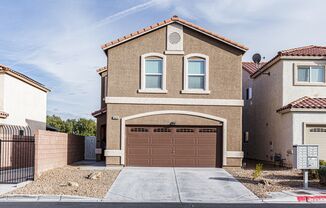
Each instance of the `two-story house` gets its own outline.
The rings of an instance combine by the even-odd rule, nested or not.
[[[292,147],[297,144],[319,144],[320,159],[326,160],[326,75],[325,71],[326,59],[326,47],[316,46],[307,46],[305,47],[290,49],[278,52],[276,56],[256,70],[250,72],[252,80],[246,79],[247,87],[253,88],[249,99],[245,103],[246,112],[244,118],[244,123],[247,123],[243,134],[248,136],[244,138],[244,142],[247,149],[247,157],[257,159],[268,161],[274,161],[276,155],[282,159],[287,167],[292,165],[293,150]],[[244,64],[243,74],[248,73],[248,65]]]
[[[101,153],[101,145],[105,144],[104,154],[107,165],[190,167],[208,167],[241,166],[243,157],[242,146],[242,77],[241,59],[248,48],[180,18],[175,16],[103,45],[102,48],[107,56],[107,67],[99,70],[102,78],[102,98],[105,102],[100,110],[93,113],[98,119],[98,146],[97,153]],[[106,136],[102,135],[106,130]]]
[[[39,129],[46,130],[46,120],[47,98],[48,88],[36,81],[12,69],[3,65],[0,65],[0,124],[7,125],[11,125],[26,126],[30,127],[32,133]]]

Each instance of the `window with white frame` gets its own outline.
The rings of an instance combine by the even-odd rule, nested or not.
[[[145,63],[145,89],[162,89],[162,78],[163,72],[162,68],[163,64],[163,60],[160,58],[152,57],[150,58],[146,58]]]
[[[208,67],[209,65],[208,60],[208,56],[201,54],[190,54],[184,57],[184,88],[182,92],[185,93],[209,93],[208,84]]]
[[[141,59],[141,89],[138,90],[138,92],[143,93],[166,93],[166,74],[165,63],[166,59],[164,55],[156,53],[150,53],[142,55]]]
[[[321,66],[318,65],[314,66],[297,66],[296,77],[296,83],[298,84],[302,83],[303,84],[325,84],[326,77],[325,76],[325,66]]]

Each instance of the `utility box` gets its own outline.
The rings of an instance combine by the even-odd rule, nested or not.
[[[311,169],[319,169],[319,145],[315,145],[306,144],[302,145],[294,145],[293,148],[293,167],[296,169],[308,170]]]

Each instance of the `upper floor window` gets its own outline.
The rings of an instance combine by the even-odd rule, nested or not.
[[[152,58],[146,58],[145,63],[145,88],[148,89],[162,89],[162,78],[163,72],[162,70],[163,62],[161,58],[157,58],[156,57]]]
[[[314,85],[325,84],[326,77],[325,76],[325,66],[313,65],[315,66],[297,66],[296,70],[295,77],[296,84],[303,84]]]
[[[166,58],[164,55],[157,53],[149,53],[141,56],[141,88],[137,91],[140,93],[165,93],[167,92],[166,87]]]
[[[209,60],[208,56],[201,54],[190,54],[184,57],[184,86],[182,92],[183,93],[199,93],[208,94],[209,92],[208,83],[209,79],[208,75],[209,65]]]

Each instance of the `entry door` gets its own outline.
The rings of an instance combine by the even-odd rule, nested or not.
[[[164,167],[222,167],[222,127],[212,126],[172,126],[127,126],[126,131],[126,166],[133,166]]]

